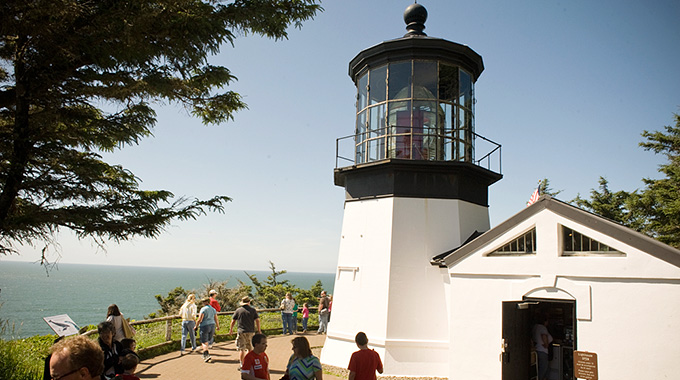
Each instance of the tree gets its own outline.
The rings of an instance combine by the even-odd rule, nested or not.
[[[173,315],[178,314],[180,308],[185,301],[187,297],[190,292],[187,291],[181,287],[177,287],[169,292],[166,298],[159,294],[154,296],[158,303],[161,308],[155,313],[149,314],[148,318],[156,318],[159,314],[160,316]]]
[[[277,271],[273,262],[269,261],[271,273],[264,282],[261,282],[256,275],[244,272],[249,278],[255,287],[256,292],[255,294],[254,305],[263,308],[274,308],[279,307],[281,301],[289,291],[294,296],[301,290],[288,282],[290,280],[279,280],[278,277],[286,273],[286,270]]]
[[[638,197],[636,192],[630,193],[623,191],[612,192],[609,188],[607,179],[601,176],[598,181],[599,185],[599,190],[591,189],[590,196],[590,200],[581,198],[579,193],[571,202],[581,208],[640,231],[642,228],[643,219],[637,210],[635,204]]]
[[[659,240],[676,248],[680,248],[680,114],[674,114],[675,126],[664,126],[665,132],[657,131],[653,132],[643,131],[642,135],[647,141],[640,143],[640,146],[657,154],[664,154],[668,162],[659,166],[659,170],[666,178],[658,179],[643,178],[646,187],[637,198],[635,204],[640,213],[646,217],[645,223],[642,227],[642,231]]]
[[[562,190],[555,190],[550,187],[549,180],[548,178],[545,178],[540,181],[538,185],[539,195],[548,195],[552,197],[554,197],[558,195],[558,194],[562,192]]]
[[[152,103],[179,103],[206,124],[216,124],[232,119],[235,112],[246,107],[239,94],[232,91],[218,92],[237,78],[226,68],[209,64],[208,57],[218,53],[225,42],[233,43],[236,35],[252,33],[275,39],[287,38],[287,28],[292,25],[298,27],[322,9],[316,0],[145,0],[127,1],[105,0],[4,0],[0,6],[0,253],[16,253],[15,244],[49,243],[60,228],[72,229],[79,238],[89,237],[102,246],[108,239],[116,242],[136,237],[156,237],[174,220],[194,219],[208,211],[222,212],[229,197],[217,196],[207,200],[177,198],[168,190],[140,190],[138,177],[125,168],[105,162],[99,153],[112,152],[151,136],[156,120]]]
[[[242,280],[238,280],[238,287],[227,288],[228,281],[218,281],[210,279],[208,283],[203,285],[203,289],[200,295],[201,298],[209,297],[210,290],[215,290],[217,294],[216,298],[220,305],[221,311],[227,311],[236,310],[240,305],[241,299],[246,296],[250,296],[253,287],[245,284]]]

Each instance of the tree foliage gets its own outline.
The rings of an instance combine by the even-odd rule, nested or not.
[[[610,190],[607,179],[601,176],[598,181],[599,185],[599,190],[591,189],[590,196],[590,200],[581,198],[579,193],[571,202],[579,207],[604,217],[640,231],[642,230],[643,219],[636,207],[637,192],[630,193],[623,191],[618,191],[614,192]]]
[[[169,292],[166,298],[159,294],[155,296],[160,308],[156,313],[152,313],[147,317],[152,318],[159,316],[173,315],[178,314],[180,308],[186,300],[187,296],[191,293],[181,287],[177,287]]]
[[[540,181],[538,185],[539,195],[548,195],[552,197],[554,197],[558,195],[558,194],[562,192],[562,190],[555,190],[550,187],[549,180],[548,178],[545,178]]]
[[[207,124],[216,124],[232,119],[235,112],[247,107],[237,92],[221,90],[237,78],[226,68],[209,64],[208,59],[226,43],[232,43],[237,35],[252,33],[275,39],[286,38],[289,25],[298,27],[321,10],[316,0],[142,0],[130,1],[108,0],[4,0],[0,5],[0,253],[14,253],[16,243],[49,242],[60,228],[72,229],[79,238],[90,237],[102,245],[106,240],[121,241],[136,236],[156,238],[172,220],[194,219],[208,211],[222,212],[227,196],[217,196],[207,200],[177,198],[168,190],[141,190],[138,177],[125,168],[105,162],[100,154],[136,144],[143,138],[151,136],[156,119],[153,103],[178,103]]]
[[[674,114],[675,126],[664,126],[665,132],[659,131],[650,132],[646,130],[641,134],[647,140],[639,144],[646,150],[650,150],[657,154],[662,154],[666,156],[667,162],[659,166],[659,172],[665,176],[660,179],[643,178],[646,187],[636,199],[636,206],[641,214],[645,216],[645,222],[641,229],[658,240],[680,249],[680,114]]]
[[[286,270],[276,270],[275,264],[269,261],[271,271],[266,280],[260,281],[256,275],[245,272],[255,287],[255,291],[253,295],[253,287],[238,279],[238,286],[227,288],[228,281],[220,281],[209,279],[207,283],[203,284],[200,290],[187,291],[181,287],[177,287],[168,293],[165,297],[159,294],[155,296],[160,308],[157,312],[149,314],[147,318],[169,315],[176,315],[189,294],[194,293],[200,310],[200,300],[209,297],[209,290],[216,290],[219,303],[222,311],[231,311],[238,308],[243,297],[248,296],[253,299],[252,305],[257,308],[278,308],[286,293],[290,292],[300,306],[306,302],[311,308],[318,305],[318,298],[323,288],[322,280],[317,280],[315,284],[308,290],[301,289],[292,284],[287,280],[280,280],[280,276],[286,274]]]
[[[288,282],[289,280],[282,280],[278,277],[288,272],[285,270],[277,271],[275,265],[271,260],[269,262],[271,273],[266,280],[262,281],[259,280],[256,275],[245,272],[255,287],[254,303],[257,307],[266,308],[274,308],[279,307],[281,301],[289,291],[294,296],[301,290]]]
[[[632,192],[618,191],[614,192],[609,189],[607,180],[601,176],[599,182],[599,190],[591,190],[591,200],[582,199],[579,195],[572,202],[578,206],[623,224],[646,234],[673,247],[680,248],[680,114],[674,114],[675,126],[665,126],[663,131],[643,131],[642,136],[647,140],[640,143],[640,147],[658,154],[666,155],[667,162],[659,166],[659,173],[663,174],[663,178],[659,179],[643,178],[644,188]]]

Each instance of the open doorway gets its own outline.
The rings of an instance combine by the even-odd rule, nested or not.
[[[548,319],[547,329],[554,340],[550,346],[548,380],[574,380],[573,373],[573,352],[576,348],[576,305],[574,300],[541,299],[527,298],[521,301],[511,301],[503,302],[502,309],[503,317],[502,334],[503,342],[502,365],[502,380],[529,380],[536,379],[537,366],[534,364],[536,359],[532,351],[534,350],[531,335],[532,328],[541,315]]]

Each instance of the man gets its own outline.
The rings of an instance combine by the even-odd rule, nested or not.
[[[211,362],[211,357],[209,353],[209,347],[210,341],[214,339],[215,330],[219,330],[219,324],[216,311],[210,304],[210,298],[205,298],[202,302],[204,306],[201,308],[197,322],[197,327],[200,328],[200,339],[203,352],[203,358],[204,362]]]
[[[270,380],[270,377],[268,367],[269,359],[265,352],[267,345],[267,340],[266,335],[259,333],[253,335],[252,342],[253,349],[245,356],[241,370],[241,380]]]
[[[212,288],[209,292],[210,302],[210,306],[212,306],[217,312],[221,312],[221,307],[219,303],[216,298],[217,296],[217,291],[213,289]],[[212,347],[214,343],[214,335],[212,339],[209,343],[209,348],[213,348]]]
[[[236,347],[240,354],[240,363],[242,368],[246,351],[252,351],[253,349],[251,342],[256,328],[258,333],[261,333],[259,316],[256,310],[250,305],[251,301],[249,297],[246,296],[241,299],[240,306],[234,313],[230,325],[229,334],[233,334],[233,328],[238,320],[238,325],[236,341]]]
[[[376,380],[376,371],[381,374],[383,373],[383,366],[379,354],[373,350],[368,348],[368,338],[364,332],[359,332],[355,337],[355,342],[359,349],[359,351],[354,352],[351,357],[348,368],[350,372],[348,380]]]
[[[49,364],[50,375],[52,379],[70,379],[73,375],[72,379],[94,380],[99,379],[104,367],[104,354],[100,348],[95,342],[84,336],[75,336],[77,337],[62,340],[58,342],[51,347],[51,356]]]
[[[319,308],[318,306],[319,314],[319,326],[317,334],[327,333],[327,326],[329,318],[330,310],[329,311],[330,303],[326,291],[322,291],[321,296],[319,300]]]
[[[549,372],[549,347],[553,340],[553,338],[547,328],[549,321],[547,314],[539,313],[536,317],[536,324],[533,326],[531,335],[537,356],[538,366],[538,371],[537,376],[538,380],[546,380]]]

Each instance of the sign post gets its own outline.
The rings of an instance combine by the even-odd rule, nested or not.
[[[598,380],[597,354],[595,353],[584,351],[574,351],[574,374],[575,378],[579,379],[590,380]]]

